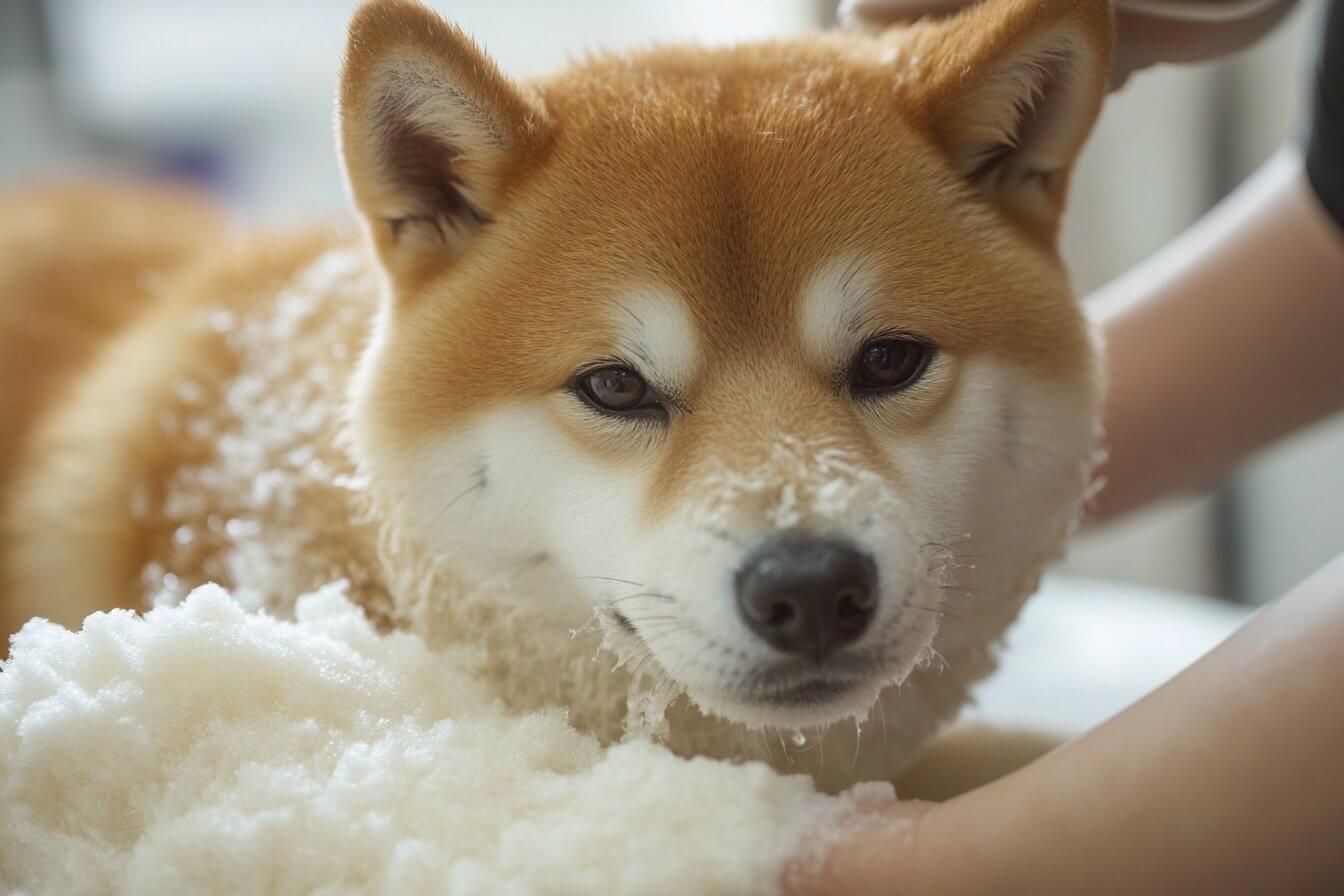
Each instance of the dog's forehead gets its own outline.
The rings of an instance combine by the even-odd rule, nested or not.
[[[875,329],[907,329],[951,349],[1020,354],[1025,364],[1051,360],[1049,345],[1076,345],[1076,311],[1058,257],[1024,241],[1005,218],[976,198],[928,143],[899,121],[843,123],[831,113],[772,113],[771,128],[745,129],[741,117],[654,107],[625,134],[608,121],[568,134],[542,171],[526,209],[529,256],[548,259],[545,277],[591,299],[591,313],[606,316],[604,302],[634,285],[651,284],[679,299],[702,338],[701,353],[759,347],[806,332],[809,357],[831,359],[840,341],[837,320],[873,322]],[[1070,367],[1078,356],[1069,351],[1060,364]]]
[[[853,254],[824,261],[796,292],[793,315],[778,315],[764,335],[773,342],[773,355],[800,354],[816,369],[829,370],[852,352],[864,336],[873,330],[880,290],[875,260],[867,255]],[[716,341],[696,317],[692,306],[676,290],[662,285],[644,284],[617,294],[607,314],[613,324],[615,353],[639,364],[662,384],[682,393],[691,387],[707,360],[706,355]],[[738,349],[751,337],[739,332],[735,337]]]
[[[892,106],[897,101],[876,82],[859,83],[845,66],[782,70],[763,63],[729,75],[719,63],[681,59],[675,72],[617,60],[548,85],[544,105],[558,124],[553,143],[521,177],[475,251],[430,290],[464,300],[436,303],[453,312],[446,336],[458,348],[441,363],[501,372],[520,345],[542,350],[526,368],[510,365],[504,381],[549,385],[602,355],[663,352],[655,364],[666,379],[684,378],[747,361],[832,368],[855,350],[856,328],[908,330],[952,351],[994,350],[1069,371],[1079,359],[1076,315],[1057,261],[1036,249],[1025,250],[1002,219],[973,198],[932,144]]]
[[[790,220],[801,230],[817,224],[815,212],[838,213],[837,205],[852,205],[844,230],[854,232],[870,195],[903,193],[927,206],[931,174],[929,142],[902,116],[885,80],[861,77],[844,61],[806,58],[801,46],[796,53],[760,54],[728,51],[674,54],[666,60],[655,53],[580,67],[545,87],[545,104],[558,125],[546,162],[574,201],[566,210],[580,216],[618,209],[637,234],[650,215],[665,232],[694,227],[701,235],[728,226],[742,237],[763,228],[773,233]]]
[[[779,340],[798,329],[800,304],[838,258],[870,257],[920,234],[946,229],[940,220],[955,201],[929,163],[927,147],[912,147],[907,157],[894,134],[843,134],[811,111],[726,114],[651,102],[639,117],[622,120],[618,113],[563,130],[559,144],[533,182],[524,188],[515,221],[528,231],[527,254],[550,260],[546,276],[592,298],[582,311],[607,317],[603,304],[611,298],[674,306],[703,333],[731,335],[738,347],[744,334]],[[918,271],[931,253],[922,239],[901,249],[901,267]],[[880,278],[885,267],[870,259],[859,285]]]

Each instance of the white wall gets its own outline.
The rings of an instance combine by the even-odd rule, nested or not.
[[[219,3],[170,0],[52,0],[57,56],[65,62],[59,87],[67,109],[87,129],[100,134],[154,135],[162,141],[202,141],[232,148],[234,199],[250,215],[278,221],[344,210],[341,181],[331,136],[334,93],[347,22],[357,0],[231,0]],[[597,0],[580,2],[433,0],[428,3],[475,37],[511,76],[524,77],[547,72],[584,53],[660,41],[726,42],[797,33],[817,21],[816,0],[680,0],[676,2]]]

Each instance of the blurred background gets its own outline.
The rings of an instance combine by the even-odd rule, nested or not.
[[[346,213],[332,137],[332,99],[346,22],[355,0],[231,0],[227,4],[174,0],[0,0],[0,189],[48,175],[106,170],[190,178],[209,187],[245,220],[282,224]],[[1080,168],[1064,243],[1080,291],[1093,289],[1150,254],[1200,216],[1285,142],[1299,138],[1306,124],[1307,86],[1324,4],[1308,0],[1272,38],[1234,59],[1200,68],[1162,69],[1139,75],[1109,103]],[[1206,495],[1177,501],[1078,540],[1066,566],[1075,573],[1256,603],[1274,596],[1339,551],[1344,522],[1344,423],[1336,419],[1281,444]],[[590,0],[580,3],[457,0],[431,3],[480,39],[508,73],[521,77],[550,70],[587,50],[682,39],[716,43],[796,33],[833,24],[835,4],[821,0]]]

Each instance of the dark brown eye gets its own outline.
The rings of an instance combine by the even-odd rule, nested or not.
[[[582,374],[576,382],[580,392],[591,404],[602,410],[617,413],[627,413],[658,405],[650,403],[650,390],[648,384],[638,372],[627,367],[608,366]]]
[[[888,337],[870,341],[862,349],[857,359],[852,377],[854,390],[862,392],[899,390],[913,384],[923,373],[932,354],[932,348],[925,343],[913,339]]]

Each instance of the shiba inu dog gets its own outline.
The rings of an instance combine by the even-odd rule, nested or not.
[[[765,760],[833,787],[898,774],[993,664],[993,645],[1066,537],[1086,491],[1099,408],[1096,353],[1055,248],[1070,170],[1105,94],[1111,31],[1108,4],[1086,0],[992,0],[952,18],[870,36],[832,35],[719,49],[672,47],[590,59],[535,83],[514,84],[462,33],[413,2],[374,0],[355,13],[339,94],[339,144],[362,235],[237,236],[179,198],[82,191],[12,197],[0,211],[4,439],[1,445],[3,624],[8,632],[35,614],[74,624],[94,609],[175,599],[203,580],[219,580],[250,604],[282,612],[295,596],[337,579],[380,622],[481,649],[481,668],[520,709],[561,703],[576,724],[612,741],[642,723],[682,753]]]

